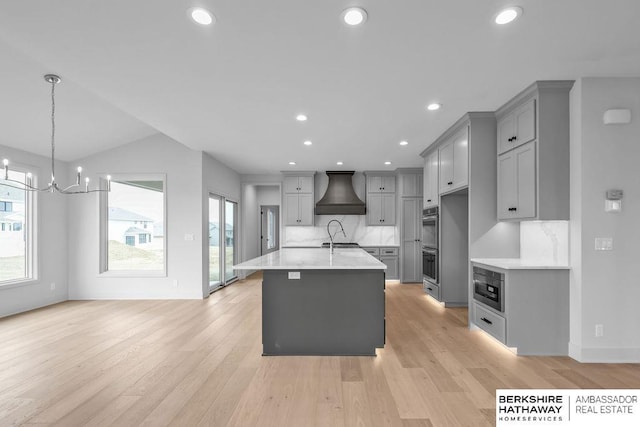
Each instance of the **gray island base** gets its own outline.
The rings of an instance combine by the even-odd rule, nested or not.
[[[360,248],[343,248],[332,251],[328,248],[285,248],[234,266],[236,270],[263,270],[262,297],[262,333],[263,355],[376,355],[376,348],[385,347],[385,273],[386,265]]]
[[[264,270],[262,286],[262,329],[263,355],[375,355],[375,349],[384,347],[385,340],[385,327],[384,270],[326,270],[301,270],[294,272],[293,277],[300,275],[298,279],[290,279],[288,270]]]

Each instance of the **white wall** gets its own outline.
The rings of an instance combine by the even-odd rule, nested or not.
[[[242,249],[242,262],[259,256],[261,252],[260,245],[260,205],[274,205],[281,206],[281,192],[280,187],[281,177],[270,176],[262,178],[253,176],[250,183],[246,182],[242,184],[242,222],[243,226]],[[239,277],[245,277],[252,271],[241,271]],[[264,179],[268,184],[258,184],[260,179]],[[282,218],[280,218],[280,223],[282,223]],[[282,216],[282,208],[280,214]]]
[[[26,285],[8,286],[0,286],[0,317],[63,301],[68,298],[67,259],[67,198],[76,196],[66,196],[48,193],[37,193],[37,219],[38,271],[38,280]],[[0,145],[0,159],[7,158],[13,163],[36,171],[41,184],[46,183],[50,173],[50,159]],[[65,175],[68,165],[62,162],[56,162],[56,174],[60,181]],[[56,283],[55,290],[51,291],[51,283]]]
[[[637,328],[640,323],[640,283],[638,265],[640,234],[640,175],[638,168],[640,161],[640,78],[583,78],[572,89],[571,180],[571,265],[573,270],[571,278],[571,328],[570,355],[580,361],[640,362],[640,335]],[[632,123],[627,125],[604,125],[602,119],[604,111],[612,108],[631,108],[633,117]],[[605,193],[607,189],[624,189],[623,211],[618,214],[604,213]],[[595,237],[614,237],[614,250],[610,252],[594,251]],[[595,324],[604,325],[604,337],[595,337]]]
[[[69,267],[69,299],[136,299],[203,298],[202,242],[203,164],[201,152],[191,150],[164,135],[158,134],[78,161],[90,174],[166,174],[166,193],[167,207],[165,227],[167,271],[167,277],[114,277],[99,273],[99,214],[98,193],[70,199],[69,208]],[[193,241],[184,240],[187,234],[195,235]]]
[[[272,174],[254,175],[248,174],[240,176],[242,189],[242,203],[241,214],[243,226],[243,234],[241,242],[242,248],[241,261],[245,261],[259,256],[260,252],[259,239],[257,239],[260,227],[258,215],[260,202],[263,197],[260,188],[264,186],[268,188],[278,188],[278,194],[280,194],[280,188],[283,178],[282,174]],[[248,271],[241,271],[242,277],[251,273]],[[281,195],[277,203],[273,203],[281,206]],[[282,218],[282,208],[280,214]]]
[[[281,202],[281,197],[280,186],[274,185],[261,185],[257,187],[257,202],[258,206],[271,206],[275,205],[280,206]]]

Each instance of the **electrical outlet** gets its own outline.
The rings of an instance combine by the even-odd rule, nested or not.
[[[595,250],[598,251],[612,251],[613,249],[613,238],[609,237],[596,237],[595,240]]]
[[[596,324],[595,327],[595,337],[603,337],[604,333],[602,324]]]
[[[54,282],[53,281],[50,285],[51,292],[52,290],[53,292],[56,288],[56,283]]]
[[[173,281],[173,285],[176,289],[177,288],[179,283],[178,284],[178,279],[174,279]]]

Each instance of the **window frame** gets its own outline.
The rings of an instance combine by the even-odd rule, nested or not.
[[[148,278],[157,277],[167,277],[168,265],[168,257],[167,210],[167,179],[166,174],[150,173],[144,173],[140,174],[111,174],[111,182],[128,181],[162,181],[163,185],[163,219],[163,268],[160,270],[109,270],[108,267],[108,198],[109,192],[103,192],[99,193],[99,257],[100,255],[98,277]],[[101,177],[101,188],[107,188],[107,181],[106,176]]]
[[[38,192],[25,190],[25,220],[21,231],[25,233],[25,277],[17,279],[6,280],[0,281],[0,289],[6,289],[14,287],[36,284],[39,280],[38,241],[37,236],[39,216],[37,215],[38,201]],[[34,167],[13,163],[11,171],[25,174],[32,173],[32,184],[37,187],[38,183],[39,169]],[[10,223],[8,227],[12,228]]]

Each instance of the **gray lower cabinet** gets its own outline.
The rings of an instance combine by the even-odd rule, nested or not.
[[[503,293],[505,311],[501,312],[474,299],[470,316],[471,322],[491,335],[508,347],[517,348],[518,355],[567,355],[569,338],[569,269],[502,269],[492,266],[491,270],[505,274]],[[486,265],[478,266],[487,269]]]
[[[441,300],[440,287],[439,285],[433,283],[426,280],[423,280],[423,288],[424,292],[428,294],[434,298],[439,301]]]
[[[385,272],[385,280],[399,280],[399,262],[398,247],[363,247],[361,248],[388,266]]]

